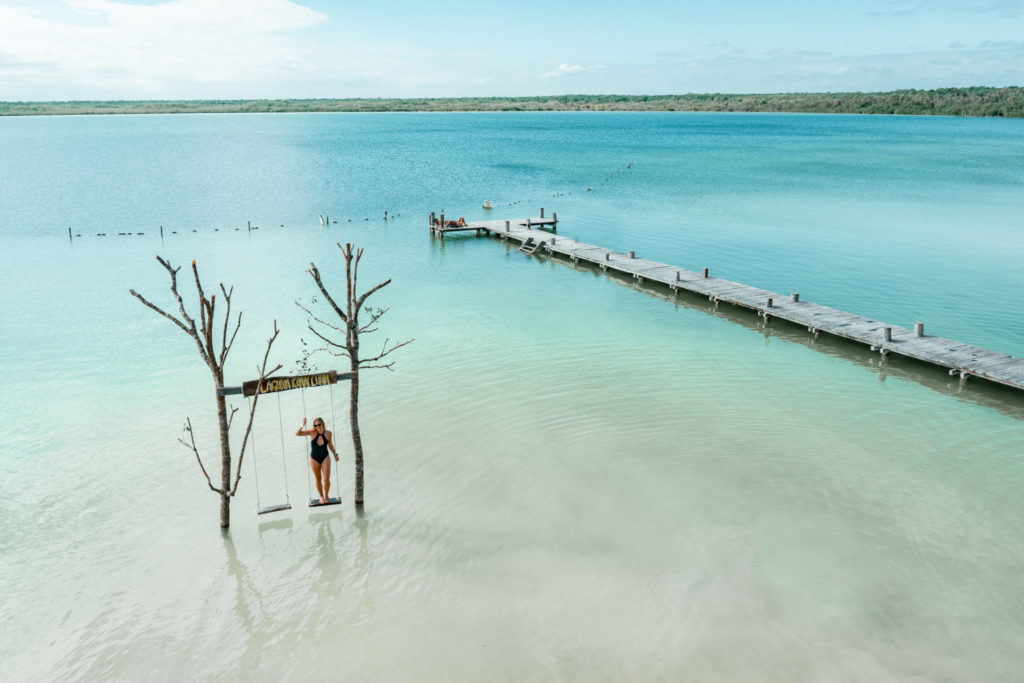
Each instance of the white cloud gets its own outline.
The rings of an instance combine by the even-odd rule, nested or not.
[[[287,0],[174,0],[146,6],[108,0],[64,0],[77,21],[73,23],[46,18],[39,12],[24,8],[0,7],[0,79],[61,81],[80,90],[132,89],[149,96],[158,96],[162,89],[193,83],[220,83],[257,80],[310,66],[308,53],[281,38],[280,33],[311,27],[324,22],[327,16]]]
[[[604,66],[599,64],[586,66],[578,64],[573,65],[562,63],[555,69],[540,76],[545,79],[555,78],[585,72],[591,72],[600,70]]]
[[[564,76],[582,71],[583,67],[579,64],[573,65],[562,63],[555,69],[547,73],[543,74],[542,78],[551,78]]]

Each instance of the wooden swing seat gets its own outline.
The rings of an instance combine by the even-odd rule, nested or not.
[[[320,507],[324,506],[340,504],[342,501],[340,497],[330,497],[326,503],[321,503],[319,498],[311,498],[309,501],[309,507]]]
[[[257,507],[257,515],[260,515],[278,511],[287,510],[292,508],[291,503],[284,503],[282,504],[272,505],[264,507]]]

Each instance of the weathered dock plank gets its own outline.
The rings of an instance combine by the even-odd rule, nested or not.
[[[564,258],[574,263],[589,263],[606,270],[628,275],[643,283],[658,283],[676,291],[682,290],[708,297],[717,304],[726,303],[754,310],[766,320],[776,318],[805,327],[816,334],[822,332],[863,344],[883,354],[895,354],[945,368],[964,379],[971,376],[1024,390],[1024,359],[945,338],[925,334],[870,318],[752,286],[707,275],[707,268],[702,273],[590,244],[557,235],[557,216],[544,217],[542,209],[538,217],[454,223],[431,213],[429,221],[430,233],[443,238],[446,233],[474,231],[524,243],[531,238],[535,244],[542,244],[533,254],[544,254]]]

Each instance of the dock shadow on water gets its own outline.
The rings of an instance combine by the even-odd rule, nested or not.
[[[667,285],[651,280],[639,282],[630,275],[612,269],[602,270],[599,265],[580,260],[575,262],[547,253],[538,252],[530,257],[522,256],[539,267],[566,267],[572,270],[587,273],[682,308],[698,311],[730,322],[760,335],[766,342],[773,338],[803,346],[874,373],[882,383],[891,378],[915,382],[936,392],[991,409],[1018,420],[1024,420],[1024,394],[1019,390],[980,378],[964,380],[951,376],[945,368],[896,354],[884,356],[857,342],[825,333],[812,333],[802,326],[779,318],[762,319],[753,311],[727,303],[712,302],[704,295],[682,289],[673,290]],[[504,243],[508,255],[519,248],[510,242]]]

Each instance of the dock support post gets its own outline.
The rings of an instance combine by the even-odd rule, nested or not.
[[[611,253],[607,252],[605,254],[605,261],[609,261],[610,259],[610,254]]]
[[[702,277],[704,278],[708,278],[709,276],[709,269],[705,267],[705,268],[702,269]]]
[[[892,328],[888,326],[883,328],[883,341],[888,342],[892,342]]]
[[[629,253],[629,258],[634,259],[635,257],[635,252],[634,250],[630,250]]]
[[[540,208],[539,212],[539,216],[540,218],[544,218],[544,208]]]
[[[915,337],[924,337],[924,322],[915,322],[914,327],[914,331]]]
[[[791,300],[794,302],[799,302],[799,293],[795,292],[791,294]]]
[[[680,281],[680,271],[677,270],[675,274],[675,281]]]
[[[247,229],[250,233],[251,231],[251,220],[249,221],[247,221]]]
[[[556,226],[557,224],[557,212],[552,211],[552,221]]]
[[[773,305],[773,298],[769,297],[766,302],[766,307],[770,309]]]
[[[531,220],[532,219],[528,218],[526,220],[526,226],[528,230],[532,230]]]
[[[509,232],[510,230],[510,222],[511,221],[507,220],[505,222],[505,232]]]

